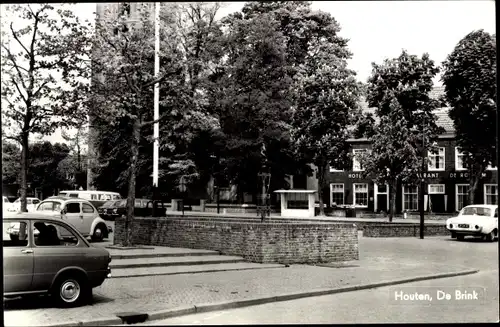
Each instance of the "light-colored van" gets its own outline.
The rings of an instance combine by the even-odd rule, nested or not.
[[[77,190],[65,190],[59,192],[59,195],[62,196],[74,198],[81,198],[86,200],[90,202],[97,208],[98,208],[106,202],[112,200],[118,200],[122,199],[121,195],[117,192],[101,191]]]

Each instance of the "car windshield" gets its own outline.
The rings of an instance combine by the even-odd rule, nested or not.
[[[487,216],[491,216],[491,210],[490,208],[480,207],[466,207],[462,209],[462,211],[461,215],[470,215]]]

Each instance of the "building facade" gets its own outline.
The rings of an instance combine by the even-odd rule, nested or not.
[[[449,117],[447,108],[436,110],[437,124],[445,129],[445,133],[439,136],[436,142],[439,149],[438,153],[427,152],[428,163],[423,177],[425,181],[424,198],[424,207],[427,212],[442,213],[452,213],[458,211],[465,205],[469,203],[468,195],[469,183],[468,173],[461,160],[462,154],[456,146],[453,124]],[[339,171],[331,167],[327,177],[329,188],[323,191],[324,198],[328,200],[330,206],[354,205],[358,209],[369,212],[389,212],[390,191],[388,185],[376,185],[372,179],[363,177],[363,168],[360,162],[355,157],[359,152],[370,151],[370,142],[366,139],[349,139],[353,156],[351,168],[347,171]],[[490,204],[498,204],[498,175],[495,161],[484,173],[476,191],[476,202]],[[419,186],[406,185],[398,184],[396,192],[396,213],[419,211]]]

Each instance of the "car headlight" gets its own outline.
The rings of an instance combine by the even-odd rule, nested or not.
[[[477,225],[475,225],[475,229],[479,229],[480,227]]]
[[[453,228],[453,224],[449,224],[449,228]]]

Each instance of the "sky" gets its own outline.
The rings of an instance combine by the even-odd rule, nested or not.
[[[340,25],[341,29],[340,36],[350,39],[348,46],[353,55],[348,67],[356,71],[358,80],[366,82],[371,73],[372,67],[371,62],[381,63],[385,58],[396,58],[404,48],[411,54],[421,55],[427,52],[436,65],[440,65],[461,39],[473,30],[483,29],[491,34],[495,33],[495,1],[478,0],[472,1],[433,1],[312,1],[312,9],[330,13]],[[76,10],[82,18],[92,18],[95,10],[95,3],[79,3]],[[219,17],[240,10],[245,2],[226,2],[220,12]],[[60,131],[47,139],[53,141],[60,141]],[[439,75],[433,80],[436,86],[441,85]]]

